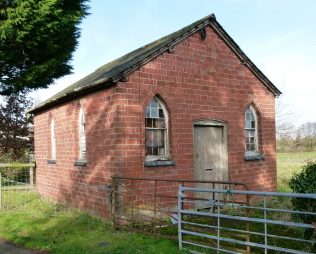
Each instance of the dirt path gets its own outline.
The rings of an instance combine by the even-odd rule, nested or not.
[[[7,241],[3,240],[0,239],[0,253],[3,254],[38,254],[39,252],[32,250],[19,247]]]

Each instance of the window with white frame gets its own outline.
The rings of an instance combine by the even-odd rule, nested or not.
[[[248,106],[245,112],[245,151],[248,152],[257,152],[258,150],[258,126],[257,115],[255,110],[252,106]]]
[[[79,159],[81,160],[85,160],[86,158],[86,144],[85,127],[85,118],[84,113],[82,108],[80,108],[79,115],[78,129],[79,135]]]
[[[51,119],[50,125],[51,141],[51,158],[52,160],[56,160],[56,143],[55,128],[55,124],[54,119]]]
[[[167,158],[169,154],[168,147],[168,116],[167,111],[163,103],[155,96],[149,103],[146,108],[145,117],[145,133],[146,155],[146,159],[152,159]]]

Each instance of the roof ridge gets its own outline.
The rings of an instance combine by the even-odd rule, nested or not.
[[[33,108],[28,113],[34,113],[59,103],[61,103],[93,91],[111,86],[119,81],[125,81],[127,76],[132,72],[161,54],[167,50],[171,50],[177,44],[202,28],[209,25],[242,61],[244,61],[247,66],[275,96],[282,94],[273,84],[256,66],[246,55],[216,20],[215,14],[211,14],[196,21],[185,27],[154,41],[136,49],[99,67],[93,72],[84,77]]]
[[[107,63],[100,67],[95,70],[96,71],[104,66],[105,66],[112,63],[117,60],[124,58],[131,55],[137,51],[141,49],[144,49],[149,47],[153,45],[159,41],[162,40],[169,38],[181,31],[189,27],[194,26],[195,23],[201,23],[201,21],[205,20],[205,21],[211,18],[216,19],[214,14],[210,14],[201,19],[197,21],[176,31],[166,35],[158,39],[144,45],[130,52]],[[168,44],[168,42],[165,43]]]

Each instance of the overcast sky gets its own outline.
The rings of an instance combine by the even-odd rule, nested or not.
[[[78,48],[73,56],[73,74],[58,80],[47,89],[39,90],[31,94],[36,101],[43,101],[62,89],[95,70],[100,66],[130,51],[177,30],[207,15],[214,13],[218,21],[249,57],[283,93],[280,99],[284,107],[295,113],[294,124],[298,125],[307,121],[316,121],[316,4],[315,0],[227,0],[105,0],[90,0],[90,14],[81,24],[81,35]]]

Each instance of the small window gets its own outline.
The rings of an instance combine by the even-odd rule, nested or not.
[[[256,112],[252,106],[250,106],[246,109],[245,116],[245,151],[248,152],[257,152],[258,150],[258,129],[257,116]]]
[[[168,117],[166,109],[162,102],[158,98],[154,97],[150,102],[146,108],[145,117],[145,133],[146,155],[146,159],[152,159],[167,158],[169,154],[168,147]]]
[[[51,119],[50,127],[51,139],[51,158],[52,160],[56,160],[56,141],[55,130],[55,126],[54,119]]]
[[[86,144],[85,127],[85,118],[84,113],[82,109],[83,108],[80,108],[79,115],[79,120],[78,124],[79,124],[78,128],[79,132],[79,159],[82,160],[86,160]]]

